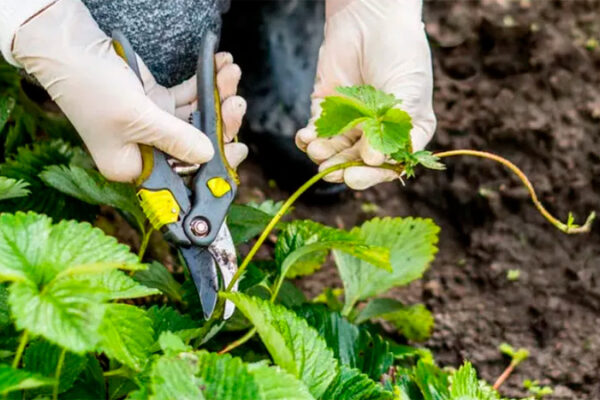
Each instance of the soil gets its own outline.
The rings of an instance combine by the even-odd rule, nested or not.
[[[436,324],[432,338],[423,344],[431,348],[440,364],[457,366],[465,359],[471,360],[485,379],[493,382],[508,364],[496,348],[503,342],[530,350],[531,355],[501,388],[505,396],[524,395],[522,380],[529,378],[554,387],[553,399],[600,399],[600,222],[588,236],[568,236],[556,230],[537,213],[517,179],[500,166],[477,158],[446,159],[447,171],[441,172],[419,170],[417,178],[402,186],[398,183],[384,184],[364,192],[345,192],[340,201],[330,204],[299,203],[294,215],[348,228],[374,216],[414,216],[431,218],[442,227],[438,256],[422,280],[394,291],[392,295],[408,303],[423,302],[434,312]],[[593,39],[600,39],[600,0],[585,1],[484,0],[478,1],[433,1],[425,3],[425,21],[432,45],[435,74],[435,106],[439,126],[430,150],[469,148],[492,151],[514,161],[527,173],[547,207],[564,220],[571,210],[582,223],[589,212],[600,207],[600,47]],[[285,198],[288,193],[278,190],[252,159],[242,167],[241,199]],[[300,283],[308,294],[315,295],[326,285],[340,285],[335,269],[330,265]],[[507,278],[508,270],[520,270],[520,276],[514,281]],[[371,203],[378,206],[374,212],[363,205]]]

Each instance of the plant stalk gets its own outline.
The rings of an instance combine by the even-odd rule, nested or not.
[[[129,371],[128,369],[124,367],[119,367],[121,368],[114,369],[109,371],[103,372],[103,377],[124,376],[128,376]]]
[[[456,156],[470,156],[493,160],[503,165],[516,174],[528,191],[530,195],[531,199],[535,206],[542,216],[558,229],[564,233],[571,234],[588,233],[591,229],[592,224],[596,214],[593,212],[589,215],[584,225],[579,226],[563,223],[551,214],[543,205],[539,200],[534,188],[530,181],[523,171],[510,161],[497,155],[487,152],[464,149],[435,153],[434,155],[440,158],[444,158]]]
[[[592,223],[595,218],[594,211],[589,215],[584,225],[580,226],[563,223],[550,213],[539,200],[532,184],[523,171],[510,161],[497,155],[487,152],[465,149],[434,153],[438,158],[445,158],[457,156],[470,156],[487,159],[500,163],[516,174],[528,191],[533,203],[542,216],[562,232],[569,234],[586,233],[590,231]],[[315,175],[290,196],[266,227],[245,258],[225,291],[230,291],[241,276],[273,229],[298,198],[314,184],[327,175],[338,170],[347,168],[367,165],[359,161],[354,161],[336,165]],[[255,333],[257,329],[253,328],[242,337],[225,347],[219,354],[228,352],[248,341]],[[384,164],[378,167],[386,169],[402,172],[403,168],[402,164]],[[286,276],[282,276],[277,282],[272,294],[271,303],[277,298],[281,282]],[[503,375],[499,378],[500,384],[508,377],[514,368],[509,366],[506,377],[502,380]]]
[[[60,377],[62,370],[66,354],[66,349],[63,348],[59,356],[59,357],[56,368],[55,375],[55,381],[53,389],[53,400],[58,400],[59,389],[60,381]]]
[[[142,261],[148,246],[150,238],[154,230],[151,226],[150,228],[145,230],[143,234],[142,240],[138,254],[138,258],[141,263]]]
[[[254,327],[248,331],[244,336],[236,340],[225,347],[225,348],[218,352],[219,355],[221,355],[231,351],[236,348],[242,345],[252,338],[256,333],[257,329]]]
[[[18,347],[16,351],[15,356],[13,360],[12,367],[16,369],[19,367],[20,361],[23,354],[25,348],[28,342],[29,337],[29,333],[27,329],[25,329],[22,334],[19,343]]]
[[[495,390],[499,390],[500,386],[507,380],[514,370],[516,366],[516,364],[512,362],[510,364],[504,371],[497,379],[494,384],[493,387]]]

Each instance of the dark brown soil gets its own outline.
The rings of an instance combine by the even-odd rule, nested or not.
[[[393,292],[396,297],[407,302],[425,302],[435,315],[436,325],[432,338],[426,343],[441,364],[458,365],[466,358],[472,361],[486,380],[494,381],[508,363],[496,349],[503,342],[530,349],[531,355],[501,389],[506,396],[524,395],[521,382],[528,377],[555,387],[554,399],[600,399],[600,222],[587,236],[567,236],[557,231],[537,213],[518,181],[500,166],[475,158],[448,159],[446,172],[423,171],[405,187],[387,183],[363,193],[346,193],[341,202],[331,205],[298,204],[294,215],[348,228],[375,215],[432,217],[442,228],[439,255],[423,280]],[[589,211],[600,208],[600,48],[588,39],[600,39],[600,0],[584,1],[517,0],[441,1],[425,2],[425,17],[434,55],[435,79],[435,106],[439,121],[437,134],[430,148],[436,150],[467,148],[493,151],[515,162],[528,174],[548,208],[563,219],[572,210],[581,223]],[[257,165],[250,162],[243,167],[242,198],[284,198],[287,194],[270,186]],[[335,270],[329,266],[302,284],[308,293],[317,294],[324,285],[340,285]],[[379,212],[368,214],[360,209],[365,202],[379,205]],[[509,270],[520,270],[520,277],[513,281],[506,278]]]

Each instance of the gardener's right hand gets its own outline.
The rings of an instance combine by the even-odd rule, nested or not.
[[[194,105],[196,94],[194,78],[170,89],[159,86],[142,62],[140,66],[146,92],[133,72],[115,52],[110,38],[101,31],[81,0],[58,0],[28,20],[15,32],[12,50],[13,58],[39,81],[66,115],[82,137],[99,169],[107,178],[118,181],[133,181],[142,171],[142,162],[138,144],[146,144],[157,148],[172,156],[189,163],[203,163],[213,158],[214,150],[208,138],[186,121]],[[246,108],[245,100],[235,95],[241,72],[227,53],[217,55],[218,85],[222,97],[226,139],[230,140],[236,135]],[[234,168],[244,159],[248,149],[240,143],[230,143],[225,150]]]

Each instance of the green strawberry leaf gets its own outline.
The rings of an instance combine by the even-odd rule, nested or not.
[[[22,180],[18,180],[1,176],[0,177],[0,200],[4,200],[8,199],[24,197],[28,195],[31,192],[26,188],[30,185],[28,183]]]
[[[275,216],[282,207],[284,203],[283,201],[276,202],[270,199],[262,202],[263,203],[259,203],[252,201],[249,202],[245,205],[254,208],[267,214],[271,216]],[[286,214],[290,212],[289,208],[286,213]]]
[[[85,368],[80,373],[72,388],[66,392],[61,394],[60,399],[63,400],[73,400],[92,399],[96,398],[101,399],[106,399],[106,385],[101,365],[95,356],[89,353],[86,358]]]
[[[359,124],[368,120],[372,117],[372,112],[366,108],[362,107],[360,103],[343,97],[335,96],[329,96],[321,104],[321,114],[320,118],[316,120],[315,125],[319,137],[327,138],[335,136],[346,132],[353,128]]]
[[[16,103],[14,98],[8,96],[4,96],[0,98],[0,132],[3,130],[11,115]]]
[[[86,169],[73,165],[51,165],[44,169],[39,175],[42,181],[47,185],[61,192],[87,203],[94,205],[109,205],[122,211],[128,218],[134,220],[141,232],[143,231],[146,218],[139,204],[134,186],[130,184],[109,181],[97,171],[92,169]]]
[[[54,379],[48,378],[42,376],[25,370],[15,369],[8,365],[0,364],[0,394],[6,394],[15,391],[53,385],[55,381]]]
[[[393,390],[397,400],[424,400],[422,393],[418,385],[413,380],[410,375],[402,375],[402,374],[397,377]]]
[[[335,356],[342,365],[357,369],[366,374],[373,379],[378,381],[394,362],[394,356],[390,349],[390,344],[380,336],[372,333],[364,326],[359,327],[350,323],[337,312],[332,312],[322,305],[313,305],[307,304],[294,310],[305,319],[309,325],[316,329],[319,334],[327,343],[328,347],[333,350]]]
[[[267,400],[315,400],[305,385],[293,376],[277,366],[268,366],[261,363],[247,365],[247,369],[254,378],[259,392],[262,399]]]
[[[106,306],[106,310],[99,329],[101,337],[99,344],[100,349],[109,357],[117,360],[121,363],[126,365],[134,370],[141,370],[146,363],[150,354],[150,349],[154,342],[154,332],[152,326],[152,320],[148,317],[143,309],[131,305],[123,304],[110,304]]]
[[[439,161],[440,159],[439,157],[428,151],[422,150],[423,151],[418,151],[413,154],[418,163],[422,165],[427,168],[437,170],[445,170],[446,168],[444,164]]]
[[[118,243],[115,238],[107,236],[100,230],[86,223],[64,221],[53,226],[49,217],[32,213],[0,214],[0,279],[14,282],[9,289],[9,302],[17,328],[25,329],[73,352],[80,353],[93,350],[100,339],[98,329],[104,315],[106,302],[111,299],[156,292],[142,286],[115,268],[129,266],[133,269],[139,268],[137,257],[129,252],[128,247]]]
[[[397,105],[401,104],[401,100],[396,99],[394,95],[383,92],[370,85],[359,85],[357,86],[335,88],[337,92],[351,99],[357,100],[360,104],[370,110],[371,114],[377,116],[381,116],[387,113],[391,109]]]
[[[11,324],[10,311],[8,300],[9,294],[8,290],[6,286],[0,283],[0,333],[2,328]]]
[[[20,147],[15,155],[11,157],[4,163],[0,165],[0,175],[17,180],[23,180],[29,184],[30,195],[24,198],[2,201],[0,205],[0,212],[13,212],[18,210],[39,212],[57,218],[91,220],[96,214],[97,208],[82,202],[45,185],[38,175],[47,167],[53,165],[65,165],[73,163],[78,159],[83,151],[79,148],[74,148],[60,140],[53,141],[36,143],[29,147]]]
[[[125,265],[129,264],[133,265],[138,263],[137,257],[129,251],[128,247],[118,243],[115,238],[105,235],[100,229],[94,228],[90,224],[71,221],[62,221],[55,225],[51,224],[51,219],[45,216],[33,213],[20,213],[14,214],[0,214],[0,280],[27,280],[37,285],[42,285],[49,282],[59,274],[73,268],[88,264],[115,263]]]
[[[421,277],[433,259],[437,249],[436,245],[438,240],[439,227],[430,220],[426,219],[404,218],[375,218],[352,230],[361,234],[366,244],[390,248],[390,261],[393,271],[389,272],[341,251],[334,250],[335,260],[343,282],[345,291],[345,315],[351,312],[352,308],[357,301],[362,300],[382,294],[393,287],[405,285],[412,281]]]
[[[314,397],[320,397],[337,374],[338,367],[332,351],[328,348],[326,343],[308,323],[289,310],[281,306],[272,304],[257,298],[252,298],[240,293],[221,293],[222,297],[233,302],[237,307],[253,324],[275,363],[292,375],[302,381],[307,386]]]
[[[233,204],[230,208],[227,220],[230,231],[235,244],[244,243],[261,233],[271,220],[273,216],[265,211],[252,206]],[[276,226],[280,228],[286,224],[281,222]]]
[[[367,245],[359,232],[349,232],[320,224],[310,220],[297,220],[288,224],[278,238],[275,248],[275,259],[282,270],[281,276],[292,278],[299,276],[308,275],[319,269],[325,260],[329,250],[336,249],[366,261],[380,268],[391,270],[389,262],[389,252],[386,248]]]
[[[26,329],[33,334],[42,336],[51,342],[79,354],[94,350],[100,338],[98,330],[104,314],[105,306],[102,302],[107,300],[107,292],[84,282],[71,279],[64,279],[51,282],[41,289],[30,282],[17,282],[12,284],[9,289],[9,301],[17,329]]]
[[[158,289],[172,300],[176,302],[182,302],[181,291],[181,285],[174,279],[172,274],[162,265],[154,260],[145,270],[138,271],[132,276],[134,280],[147,287]]]
[[[392,323],[407,339],[415,341],[423,341],[429,338],[434,324],[434,320],[430,311],[422,304],[406,306],[400,302],[392,299],[382,298],[378,298],[370,301],[360,312],[354,321],[359,324],[375,318],[380,318]]]
[[[51,378],[55,377],[56,368],[60,355],[63,350],[59,347],[44,340],[39,340],[30,344],[25,351],[23,359],[23,367],[27,370]],[[63,393],[71,388],[81,372],[85,369],[87,362],[87,357],[67,352],[65,356],[59,379],[59,393]],[[39,392],[47,394],[51,393],[51,389],[39,390]]]
[[[205,400],[201,388],[204,383],[203,380],[196,376],[199,370],[199,363],[198,356],[192,353],[183,353],[177,356],[162,356],[155,361],[152,366],[150,376],[150,389],[151,395],[141,396],[138,392],[137,397],[130,396],[127,398],[134,398],[156,400],[170,400],[174,399],[183,400]],[[148,393],[148,390],[142,390],[141,394]]]
[[[197,353],[199,367],[199,376],[204,384],[202,390],[205,398],[210,399],[228,400],[251,399],[260,399],[259,388],[254,378],[249,372],[246,365],[238,358],[234,358],[227,354],[221,356],[214,353],[209,353],[205,351]]]
[[[322,111],[320,117],[316,120],[315,125],[319,137],[332,137],[344,133],[360,124],[364,134],[373,148],[388,155],[401,151],[412,152],[410,134],[412,127],[411,117],[405,112],[395,107],[402,102],[392,95],[382,92],[369,85],[362,86],[344,87],[337,88],[338,92],[347,97],[333,96],[326,97],[321,104]]]
[[[370,145],[376,150],[388,155],[396,152],[402,149],[410,148],[411,143],[410,138],[410,132],[412,128],[411,117],[405,112],[398,109],[390,109],[382,119],[370,119],[363,123],[363,131],[368,140]]]
[[[189,316],[180,314],[177,310],[168,306],[163,306],[161,307],[154,305],[147,310],[146,314],[151,320],[154,333],[154,340],[157,341],[161,334],[165,332],[171,332],[183,338],[187,333],[200,327],[198,323]]]
[[[385,391],[381,385],[370,379],[367,375],[363,374],[358,370],[346,366],[342,366],[338,375],[321,398],[321,400],[393,400],[392,393]]]
[[[111,270],[104,273],[92,275],[84,276],[75,279],[81,279],[87,281],[92,285],[100,287],[108,291],[110,300],[128,299],[145,297],[160,294],[160,291],[156,289],[150,288],[140,284],[122,271],[116,270]]]
[[[449,387],[449,377],[447,373],[439,369],[437,366],[419,361],[413,371],[413,379],[420,389],[423,396],[424,400],[445,400],[450,398]]]
[[[158,343],[161,350],[167,355],[175,355],[180,353],[192,351],[192,347],[184,343],[180,337],[169,331],[166,331],[161,333],[158,339]]]
[[[468,361],[463,366],[452,375],[451,382],[450,393],[453,399],[463,399],[483,400],[481,390],[475,369],[472,366]]]
[[[404,149],[402,149],[390,155],[393,159],[403,164],[407,179],[415,176],[414,168],[418,165],[422,165],[427,168],[437,170],[445,170],[445,165],[440,162],[440,158],[429,151],[424,150],[413,153]]]

